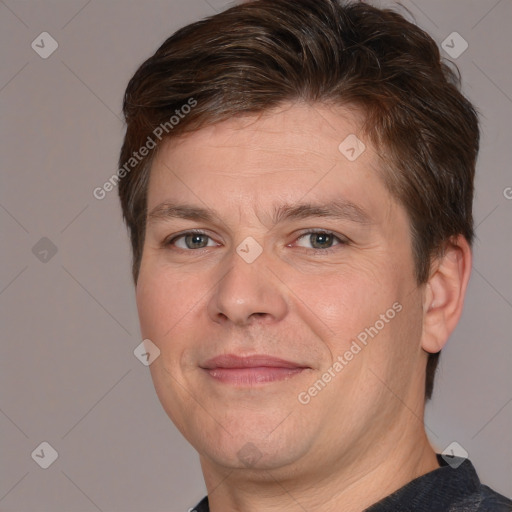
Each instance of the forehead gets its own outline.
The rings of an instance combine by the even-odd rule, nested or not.
[[[184,153],[193,148],[205,153],[212,149],[220,156],[234,150],[250,152],[256,152],[262,159],[280,157],[272,162],[277,165],[286,163],[287,159],[293,159],[294,168],[298,164],[297,157],[305,156],[321,165],[333,164],[340,156],[339,145],[350,135],[358,135],[361,139],[365,138],[361,133],[362,113],[356,108],[306,103],[288,103],[268,111],[252,115],[237,116],[225,121],[205,127],[192,133],[179,137],[167,139],[163,144],[164,153],[170,151],[177,155]],[[270,166],[269,171],[275,166]]]

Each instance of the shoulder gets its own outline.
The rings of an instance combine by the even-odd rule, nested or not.
[[[194,507],[190,509],[189,508],[189,512],[209,512],[209,505],[208,498],[207,496],[202,499],[200,503],[199,503]]]
[[[481,483],[473,466],[468,459],[450,458],[448,464],[439,454],[438,459],[440,467],[414,480],[392,494],[367,509],[366,512],[463,512],[512,512],[512,501],[485,485]]]
[[[492,489],[484,485],[481,485],[478,497],[479,502],[474,512],[512,512],[512,500],[498,493]]]

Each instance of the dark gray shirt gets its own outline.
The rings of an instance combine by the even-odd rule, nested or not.
[[[450,465],[438,454],[438,460],[441,467],[410,482],[392,494],[366,509],[366,512],[512,512],[512,501],[489,488],[481,483],[471,462],[466,460],[456,467],[460,459],[454,458]],[[209,512],[208,498],[206,497],[190,512]]]

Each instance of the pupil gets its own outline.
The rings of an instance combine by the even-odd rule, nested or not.
[[[330,246],[332,241],[332,237],[330,234],[322,233],[312,234],[312,246],[316,248],[325,248]]]
[[[201,248],[206,246],[205,239],[204,241],[204,236],[199,234],[196,234],[192,235],[188,235],[186,240],[188,248]]]

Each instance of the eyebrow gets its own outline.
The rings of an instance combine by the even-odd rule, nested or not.
[[[305,203],[293,205],[284,205],[275,209],[273,220],[275,224],[288,220],[298,220],[315,217],[331,218],[337,220],[347,220],[361,224],[370,224],[371,220],[369,214],[361,207],[350,201],[343,199],[339,199],[323,204],[319,204]]]
[[[339,199],[323,204],[303,203],[291,205],[283,205],[275,207],[272,218],[274,225],[285,221],[306,219],[312,217],[319,217],[328,218],[336,220],[346,220],[360,224],[371,224],[371,219],[368,213],[361,207],[350,201],[343,199]],[[214,211],[210,209],[187,204],[181,204],[165,201],[152,209],[148,215],[148,223],[152,223],[162,221],[176,219],[183,219],[187,220],[209,222],[209,223],[218,222],[222,223],[219,216]]]

